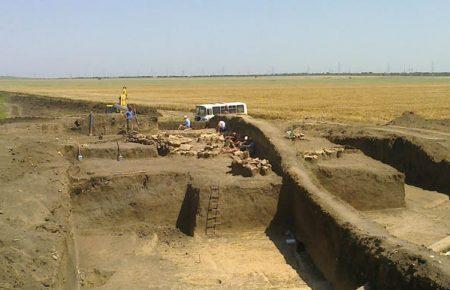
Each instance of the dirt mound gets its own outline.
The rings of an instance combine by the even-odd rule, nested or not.
[[[402,126],[406,127],[417,128],[432,130],[437,130],[446,132],[450,132],[450,119],[435,120],[431,119],[426,119],[421,116],[414,113],[414,112],[406,111],[401,116],[396,118],[388,123],[386,124],[389,125]]]
[[[3,92],[1,93],[7,97],[7,103],[13,103],[12,117],[23,116],[57,116],[75,114],[94,112],[97,113],[105,113],[107,103],[101,102],[84,101],[78,100],[60,98],[26,94],[20,93],[11,93]],[[133,107],[139,115],[150,115],[158,118],[161,115],[155,109],[141,105],[137,106],[132,104]]]

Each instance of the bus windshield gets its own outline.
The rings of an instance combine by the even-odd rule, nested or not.
[[[202,106],[197,106],[196,109],[196,115],[199,116],[205,116],[206,114],[206,108]]]

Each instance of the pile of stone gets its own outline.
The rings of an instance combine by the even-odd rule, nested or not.
[[[196,153],[193,149],[192,151],[193,145],[189,144],[180,144],[180,146],[178,147],[171,147],[170,149],[170,153],[175,154],[177,154],[187,156],[196,156]]]
[[[202,149],[197,152],[197,157],[200,158],[207,158],[214,157],[220,154],[220,148],[222,147],[217,144],[214,145],[207,145]]]
[[[192,139],[180,135],[162,134],[157,134],[150,137],[156,142],[159,151],[164,151],[162,155],[166,155],[170,153],[172,154],[176,154],[190,156],[195,156],[195,152],[191,151],[193,146],[189,143],[192,143]]]
[[[224,136],[220,134],[214,132],[211,132],[207,133],[203,133],[197,138],[197,142],[205,142],[205,143],[210,145],[215,144],[220,144],[224,142],[225,140]]]
[[[152,145],[156,142],[147,136],[136,131],[132,131],[127,135],[126,140],[127,142],[138,143],[146,145]]]
[[[344,148],[340,147],[332,147],[330,148],[326,148],[314,151],[307,151],[303,153],[303,158],[308,161],[318,160],[319,158],[328,157],[334,157],[338,158],[341,157],[342,153],[344,152]]]
[[[269,174],[272,168],[271,164],[266,159],[252,158],[248,157],[248,153],[246,152],[237,151],[233,156],[233,160],[231,166],[233,174],[238,174],[247,177],[255,176],[256,174],[265,175]]]
[[[179,135],[169,135],[165,138],[162,138],[162,142],[163,141],[167,143],[170,146],[174,148],[178,148],[185,144],[188,144],[192,142],[192,139]],[[161,139],[161,138],[159,139],[160,141]],[[160,136],[162,135],[157,135]],[[164,136],[166,136],[165,134]]]
[[[127,137],[127,141],[149,145],[156,143],[159,154],[164,156],[168,154],[175,154],[189,156],[196,156],[199,158],[210,158],[219,155],[224,143],[224,138],[222,135],[215,133],[202,133],[197,137],[191,138],[176,134],[161,133],[149,136],[135,132],[131,132]],[[196,139],[197,143],[194,143]]]

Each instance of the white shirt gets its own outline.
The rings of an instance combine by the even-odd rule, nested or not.
[[[224,121],[222,119],[221,122],[220,120],[218,124],[221,129],[225,129],[226,125]]]

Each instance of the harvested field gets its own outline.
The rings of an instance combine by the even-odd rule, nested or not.
[[[124,84],[129,88],[130,102],[149,105],[161,109],[191,111],[196,104],[212,102],[242,101],[248,104],[251,115],[264,118],[299,119],[307,117],[341,121],[354,121],[376,123],[389,121],[400,115],[405,111],[413,111],[427,118],[438,119],[447,118],[450,114],[450,77],[368,77],[356,76],[351,77],[319,76],[315,77],[235,77],[213,78],[170,78],[80,79],[0,79],[1,90],[29,93],[84,100],[108,102],[115,102]]]

